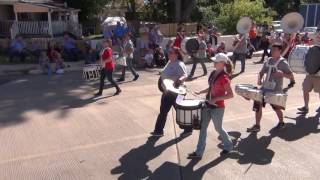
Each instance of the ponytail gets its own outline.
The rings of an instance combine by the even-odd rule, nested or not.
[[[225,64],[225,70],[226,72],[229,76],[233,74],[234,68],[233,62],[232,62],[229,58]]]

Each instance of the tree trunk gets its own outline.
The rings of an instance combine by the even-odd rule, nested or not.
[[[181,18],[182,22],[186,22],[190,20],[190,18],[192,11],[196,6],[196,0],[185,0],[183,5],[182,8],[183,8],[182,11]]]
[[[181,20],[181,14],[182,2],[181,1],[183,0],[174,0],[175,6],[175,22],[180,22]]]

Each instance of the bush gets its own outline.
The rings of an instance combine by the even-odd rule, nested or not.
[[[267,22],[270,24],[272,20],[272,17],[276,15],[276,13],[269,8],[267,8],[266,9],[264,0],[258,0],[254,1],[248,0],[235,0],[234,2],[228,3],[219,3],[217,4],[219,13],[218,17],[214,20],[214,23],[219,29],[222,33],[236,33],[236,25],[238,21],[241,17],[247,16],[249,17],[258,24],[263,24],[261,23]]]

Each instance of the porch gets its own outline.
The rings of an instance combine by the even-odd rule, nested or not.
[[[5,37],[9,37],[14,38],[18,34],[26,36],[56,37],[61,35],[66,31],[71,33],[78,37],[82,35],[82,28],[78,21],[78,13],[80,10],[67,7],[67,4],[52,4],[38,3],[22,2],[18,2],[13,4],[10,9],[10,5],[5,5],[5,8],[2,4],[2,10],[6,8],[5,15],[11,18],[0,18],[0,36]]]
[[[8,33],[8,29],[12,37],[15,37],[15,35],[20,34],[26,36],[44,36],[53,37],[60,36],[66,31],[71,33],[77,36],[81,36],[82,32],[82,28],[81,25],[75,22],[69,21],[51,21],[51,28],[50,26],[50,22],[46,21],[15,21],[2,23],[0,20],[0,24],[6,24],[7,26],[8,27],[4,28]],[[11,23],[11,28],[9,28],[9,27]]]

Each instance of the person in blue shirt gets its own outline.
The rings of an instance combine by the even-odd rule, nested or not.
[[[23,39],[22,36],[18,35],[14,41],[13,40],[10,46],[9,53],[9,61],[12,62],[14,57],[19,57],[21,62],[23,62],[25,61],[26,53],[26,44]]]
[[[126,30],[123,25],[120,25],[122,24],[118,21],[116,26],[114,30],[113,31],[115,38],[116,40],[117,38],[117,40],[122,38],[124,35],[126,31]],[[122,42],[118,42],[119,44]]]
[[[70,37],[68,33],[65,33],[64,35],[64,39],[62,44],[63,52],[66,57],[66,59],[68,59],[72,61],[77,61],[78,57],[78,52],[79,52],[76,46],[76,44],[75,40]]]

